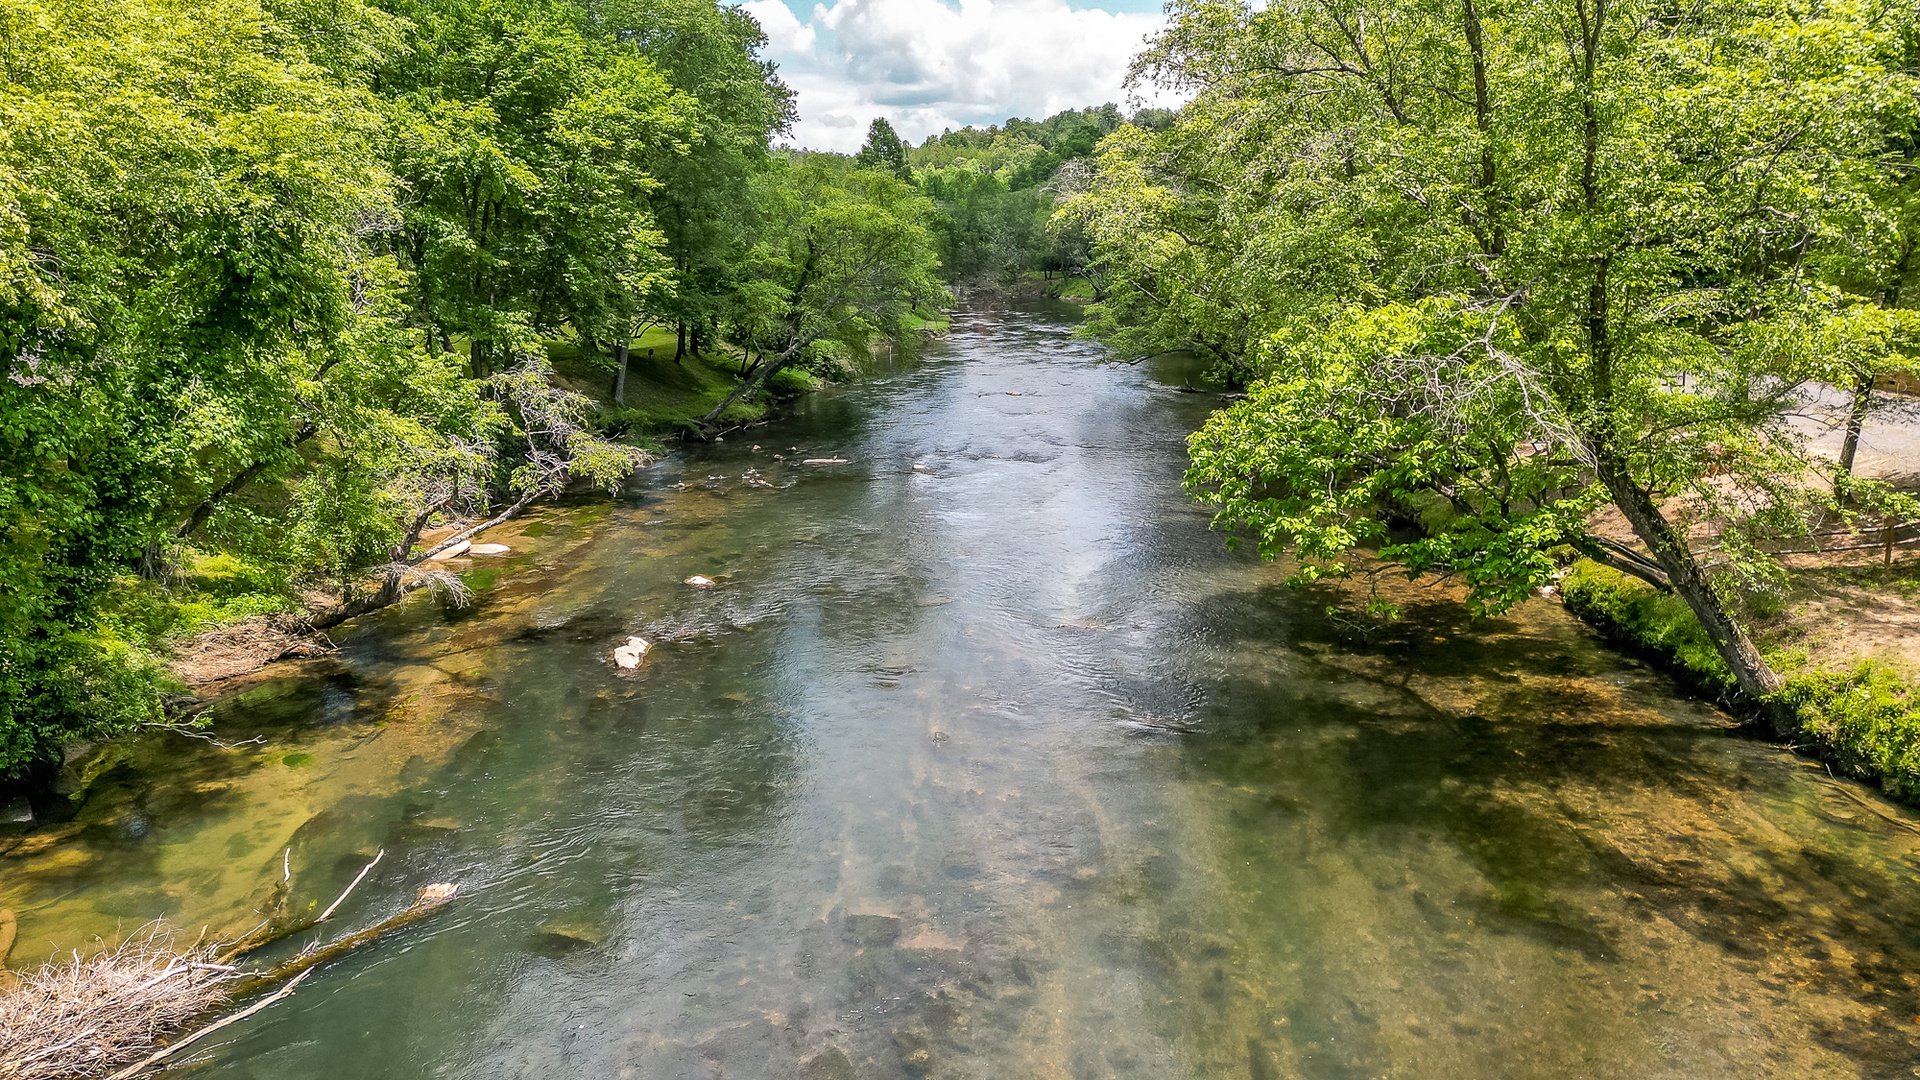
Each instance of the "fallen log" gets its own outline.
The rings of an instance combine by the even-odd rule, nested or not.
[[[174,944],[181,932],[158,920],[119,943],[83,958],[76,950],[70,963],[50,963],[21,976],[17,988],[0,993],[0,1080],[51,1080],[93,1076],[126,1080],[206,1035],[250,1017],[289,995],[313,970],[444,909],[458,892],[457,884],[431,884],[418,890],[414,902],[401,912],[330,943],[309,948],[266,971],[247,972],[230,962],[270,943],[325,923],[384,856],[381,850],[317,918],[273,929],[266,922],[230,945],[199,940],[183,951]],[[228,1004],[271,988],[272,992],[242,1009],[206,1022]]]

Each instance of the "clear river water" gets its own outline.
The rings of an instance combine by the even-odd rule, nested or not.
[[[264,740],[232,750],[162,734],[113,750],[73,819],[0,836],[0,905],[18,912],[15,967],[157,917],[237,935],[285,878],[298,911],[330,901],[378,850],[386,855],[332,923],[337,935],[399,910],[425,882],[459,883],[451,908],[322,970],[289,999],[216,1037],[184,1070],[205,1078],[1279,1078],[1910,1077],[1920,1068],[1920,821],[1817,766],[1732,732],[1728,719],[1604,646],[1547,599],[1476,624],[1443,588],[1382,578],[1409,615],[1384,629],[1326,611],[1334,594],[1285,588],[1285,570],[1229,550],[1180,487],[1185,437],[1219,401],[1178,364],[1106,365],[1061,310],[968,311],[921,359],[810,397],[790,419],[668,458],[619,498],[549,508],[504,533],[512,554],[471,567],[479,601],[462,610],[422,596],[341,636],[333,656],[267,669],[218,705],[223,738]],[[608,651],[628,633],[656,642],[638,672],[616,671]]]

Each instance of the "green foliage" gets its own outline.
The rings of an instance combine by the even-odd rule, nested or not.
[[[1725,698],[1736,689],[1733,676],[1689,607],[1682,600],[1589,560],[1578,560],[1567,571],[1558,584],[1566,607],[1614,640],[1665,665],[1697,689],[1716,698]]]
[[[885,117],[877,117],[871,122],[866,141],[853,159],[859,168],[890,173],[903,180],[912,180],[912,173],[908,164],[905,145]]]
[[[825,381],[811,372],[797,367],[789,367],[778,372],[769,378],[768,383],[769,391],[778,396],[796,396],[813,391],[825,385]]]
[[[613,487],[643,456],[604,437],[586,399],[562,387],[539,354],[542,336],[630,344],[664,321],[709,334],[727,312],[768,293],[754,278],[767,214],[783,212],[783,164],[767,148],[792,121],[791,95],[758,54],[766,40],[750,15],[710,0],[337,0],[0,0],[0,533],[0,781],[55,756],[65,738],[99,736],[158,719],[166,682],[159,656],[182,636],[237,617],[296,608],[301,590],[321,583],[345,600],[395,597],[423,527],[479,519],[582,480]],[[732,382],[709,371],[688,393],[709,408]]]
[[[1093,152],[1101,140],[1127,121],[1113,104],[1085,109],[1064,111],[1041,121],[1010,119],[1005,125],[947,131],[906,152],[922,189],[940,210],[934,221],[944,270],[951,282],[987,278],[1011,281],[1032,270],[1084,273],[1091,254],[1082,233],[1048,228],[1061,195],[1084,185]],[[1143,112],[1135,118],[1145,124],[1164,114]]]
[[[1893,797],[1920,801],[1920,694],[1912,683],[1883,664],[1867,660],[1849,672],[1803,671],[1788,678],[1773,700],[1791,712],[1794,739],[1853,774],[1877,782]],[[1724,697],[1735,691],[1734,678],[1689,608],[1681,601],[1619,573],[1584,560],[1574,563],[1560,583],[1567,609],[1602,629],[1608,636],[1662,663],[1702,691]]]
[[[1678,18],[1654,0],[1436,5],[1419,0],[1322,0],[1286,6],[1179,0],[1135,73],[1194,96],[1164,129],[1125,125],[1101,142],[1098,170],[1062,207],[1059,223],[1085,232],[1110,281],[1089,325],[1125,355],[1189,349],[1255,385],[1193,438],[1190,487],[1270,554],[1299,553],[1305,577],[1348,570],[1347,553],[1366,546],[1418,573],[1454,574],[1482,611],[1499,611],[1546,581],[1562,544],[1672,582],[1750,698],[1778,688],[1729,607],[1735,593],[1778,589],[1781,572],[1765,541],[1804,534],[1813,522],[1857,512],[1834,499],[1790,421],[1812,383],[1835,377],[1850,355],[1885,356],[1900,324],[1886,295],[1848,290],[1896,249],[1911,251],[1886,148],[1912,145],[1919,92],[1899,17],[1853,3],[1809,7],[1794,0],[1710,3]],[[1645,551],[1611,549],[1586,521],[1609,502],[1626,516]],[[1689,547],[1697,524],[1718,541],[1710,566]],[[1388,528],[1418,518],[1427,535],[1408,541]]]
[[[1802,736],[1816,742],[1829,756],[1853,774],[1878,781],[1889,794],[1911,801],[1920,800],[1920,695],[1915,686],[1885,666],[1868,660],[1847,673],[1817,672],[1791,677],[1778,697],[1794,711]]]

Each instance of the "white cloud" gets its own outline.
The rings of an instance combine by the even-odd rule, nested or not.
[[[1128,62],[1163,21],[1162,15],[1072,9],[1062,0],[961,0],[957,8],[939,0],[835,0],[831,7],[817,3],[804,24],[782,0],[749,0],[742,6],[761,21],[769,37],[768,56],[780,64],[781,74],[797,92],[800,117],[793,141],[812,148],[850,151],[860,146],[872,117],[886,115],[903,137],[917,142],[948,127],[999,122],[1015,115],[1042,118],[1063,109],[1127,101],[1123,83]]]

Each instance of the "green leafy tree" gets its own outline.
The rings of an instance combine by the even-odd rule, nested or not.
[[[1412,571],[1453,574],[1483,611],[1507,608],[1553,577],[1556,550],[1568,545],[1672,589],[1688,603],[1748,697],[1763,701],[1781,686],[1733,613],[1732,594],[1776,580],[1755,539],[1799,527],[1827,505],[1812,484],[1804,445],[1785,421],[1810,382],[1836,376],[1831,360],[1786,345],[1833,310],[1808,254],[1888,226],[1868,198],[1888,130],[1910,124],[1916,87],[1894,61],[1901,20],[1861,4],[1711,3],[1684,11],[1634,0],[1525,0],[1513,3],[1329,0],[1260,8],[1187,0],[1139,63],[1138,73],[1195,95],[1165,131],[1123,128],[1104,144],[1098,178],[1066,209],[1094,234],[1117,275],[1103,326],[1127,350],[1192,347],[1259,377],[1244,400],[1216,414],[1192,440],[1191,487],[1217,507],[1219,523],[1246,526],[1264,553],[1296,552],[1302,578],[1347,572],[1353,550],[1369,546]],[[1589,524],[1600,507],[1617,508],[1642,546],[1612,542]],[[1396,520],[1420,523],[1417,537],[1389,529]],[[1709,561],[1693,544],[1709,535],[1718,547]]]
[[[743,10],[705,0],[598,0],[590,9],[620,41],[628,42],[661,71],[671,85],[691,100],[694,132],[686,146],[654,152],[647,167],[660,185],[651,202],[674,278],[674,288],[651,310],[676,327],[676,360],[704,350],[709,332],[735,304],[734,292],[753,283],[746,268],[763,228],[755,185],[775,166],[770,149],[773,137],[790,129],[795,116],[792,92],[778,77],[773,65],[761,57],[767,41],[758,23]]]
[[[936,305],[945,297],[933,237],[927,223],[934,211],[930,201],[888,171],[845,170],[844,160],[817,155],[792,163],[783,183],[769,186],[771,227],[756,254],[755,277],[773,286],[761,291],[761,306],[756,316],[771,332],[773,344],[745,380],[704,418],[705,429],[713,431],[733,406],[761,390],[776,373],[802,360],[815,345],[831,341],[862,355],[875,339],[900,340],[912,332],[907,319],[916,305]]]
[[[384,23],[350,2],[337,5],[335,29],[305,54],[303,41],[252,0],[207,3],[9,0],[0,6],[0,144],[0,521],[0,776],[15,775],[56,751],[64,738],[103,734],[159,715],[155,667],[102,624],[96,604],[104,588],[187,522],[212,493],[262,461],[291,459],[304,388],[324,379],[332,349],[354,320],[348,269],[360,260],[359,223],[380,218],[391,189],[369,142],[379,120],[363,90],[330,67],[384,41]]]
[[[912,174],[907,157],[906,147],[887,119],[877,116],[871,123],[865,143],[855,156],[856,164],[863,169],[888,172],[901,179],[911,181]]]

